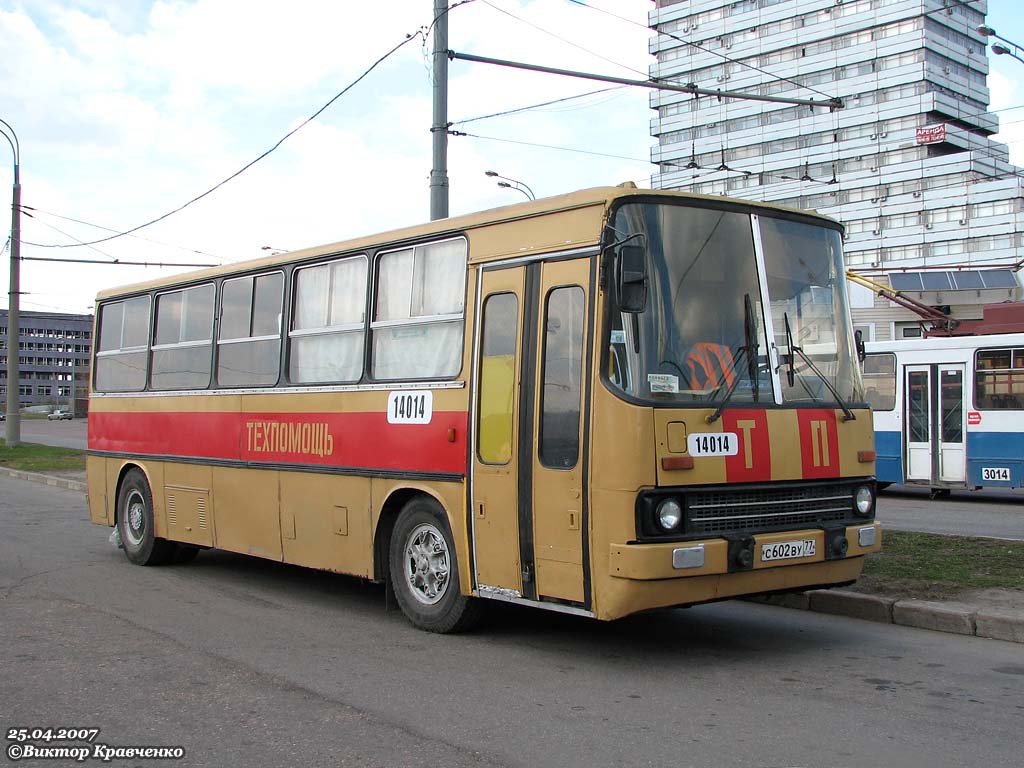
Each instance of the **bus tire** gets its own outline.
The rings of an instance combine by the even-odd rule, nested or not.
[[[125,554],[132,563],[145,566],[164,564],[172,557],[175,548],[173,543],[155,536],[152,494],[144,474],[138,469],[131,469],[125,476],[118,494],[117,511],[117,524]]]
[[[442,510],[434,500],[420,497],[408,502],[399,515],[392,534],[389,556],[389,573],[396,600],[406,617],[418,628],[435,633],[453,633],[467,630],[478,620],[480,608],[476,599],[461,594],[456,549]]]

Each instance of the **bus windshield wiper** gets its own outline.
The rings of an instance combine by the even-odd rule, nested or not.
[[[744,295],[744,322],[745,344],[738,351],[733,367],[733,378],[721,402],[712,414],[706,418],[706,423],[711,424],[718,420],[732,397],[739,383],[740,377],[737,373],[741,356],[745,355],[747,360],[747,368],[752,380],[753,399],[756,403],[759,398],[759,387],[757,365],[757,354],[758,348],[751,301],[749,293]]]
[[[856,416],[827,377],[817,368],[809,356],[805,353],[801,347],[794,344],[788,313],[784,313],[784,319],[786,338],[789,349],[789,368],[787,372],[787,379],[790,386],[794,384],[795,372],[795,360],[794,353],[799,356],[805,364],[824,384],[844,413],[843,421],[855,420]]]

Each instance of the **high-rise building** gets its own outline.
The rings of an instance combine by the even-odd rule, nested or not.
[[[1007,146],[989,138],[998,131],[998,116],[989,111],[987,39],[978,29],[986,21],[986,1],[939,0],[658,0],[651,14],[653,77],[720,90],[817,100],[842,99],[842,109],[690,95],[668,91],[652,91],[652,134],[659,140],[651,158],[660,167],[652,182],[655,187],[743,197],[818,210],[845,223],[848,266],[930,305],[946,305],[961,319],[980,318],[982,304],[1021,298],[1017,270],[1024,256],[1024,174],[1009,162]],[[855,319],[870,340],[919,334],[917,317],[866,291],[851,288]]]
[[[90,361],[93,316],[44,312],[24,311],[19,312],[19,332],[16,344],[8,338],[8,310],[3,308],[0,312],[0,403],[6,403],[7,382],[7,358],[17,347],[19,358],[19,400],[22,407],[49,406],[70,410],[77,415],[84,416],[87,410],[88,394],[88,376]]]

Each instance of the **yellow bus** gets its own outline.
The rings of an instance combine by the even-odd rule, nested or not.
[[[488,598],[609,620],[647,609],[849,583],[859,576],[865,555],[878,550],[872,421],[864,396],[847,301],[839,224],[822,216],[748,201],[619,187],[586,190],[373,236],[102,292],[98,295],[88,441],[88,502],[93,522],[117,528],[127,558],[140,566],[186,560],[204,548],[216,548],[386,582],[413,625],[440,633],[468,628]]]

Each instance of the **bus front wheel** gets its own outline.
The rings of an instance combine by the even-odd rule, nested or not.
[[[144,474],[139,469],[132,469],[125,476],[118,494],[117,523],[123,548],[128,559],[133,563],[140,565],[158,565],[167,562],[174,552],[174,544],[164,539],[155,537],[152,494]]]
[[[390,576],[397,602],[408,619],[417,627],[428,631],[441,633],[458,632],[469,629],[477,620],[480,608],[476,600],[461,594],[456,549],[442,510],[432,499],[416,498],[407,503],[398,517],[391,539],[389,558]]]

